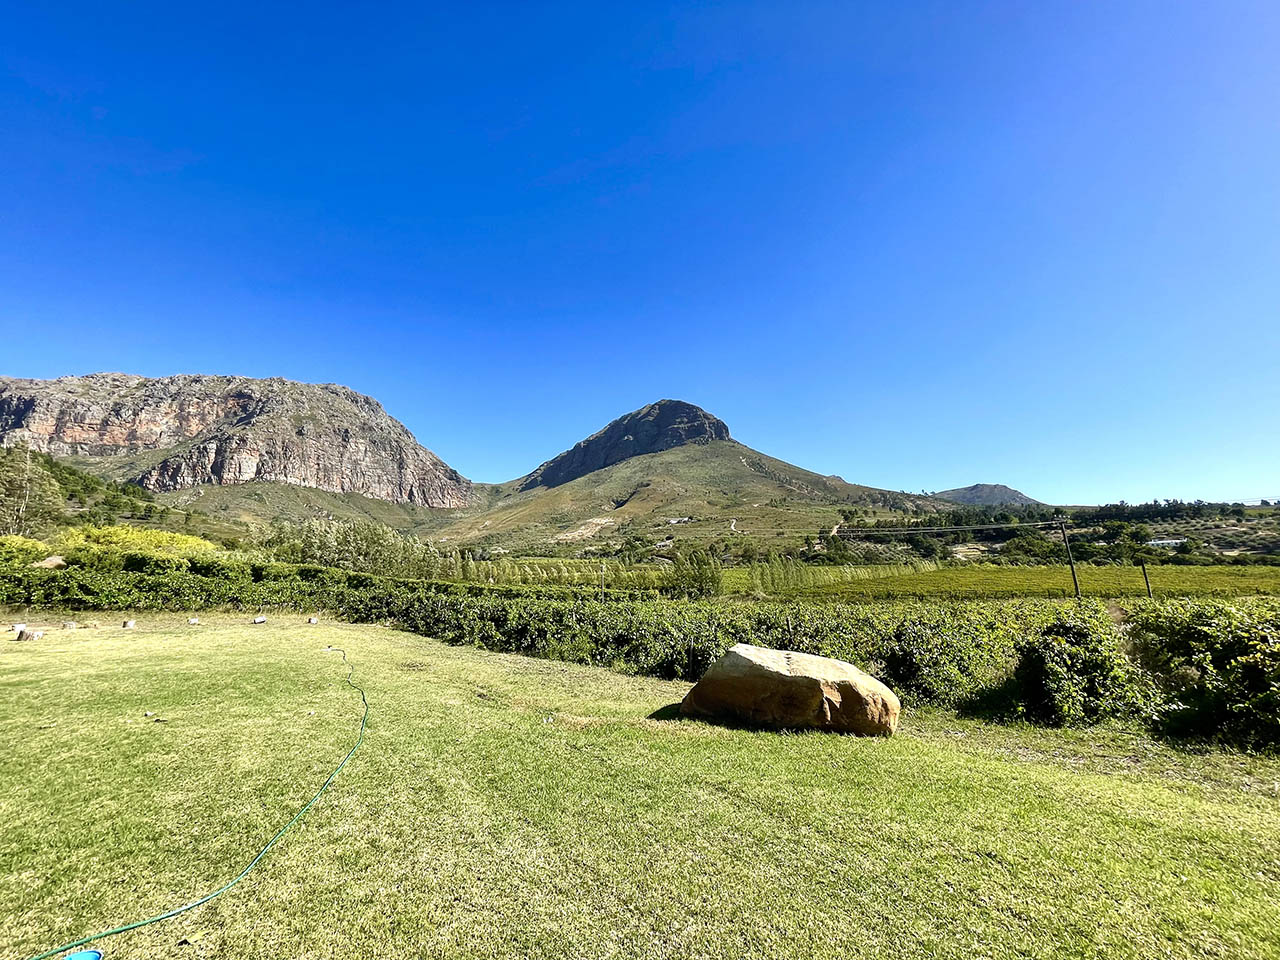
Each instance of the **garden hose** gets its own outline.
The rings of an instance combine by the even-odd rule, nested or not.
[[[253,858],[237,875],[217,889],[191,902],[152,917],[103,931],[34,955],[28,960],[45,960],[91,942],[147,926],[177,916],[209,902],[237,885],[262,859],[268,851],[288,830],[294,826],[328,788],[343,768],[360,747],[364,739],[369,713],[369,706],[364,690],[352,681],[353,667],[347,659],[346,652],[340,648],[328,647],[341,653],[348,670],[345,682],[360,694],[364,709],[357,740],[319,789],[307,802],[257,853]]]

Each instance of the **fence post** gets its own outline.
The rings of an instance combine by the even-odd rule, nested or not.
[[[1065,521],[1060,519],[1059,524],[1070,567],[1077,599],[1081,598],[1081,591],[1067,533]]]
[[[1142,570],[1148,598],[1153,598],[1152,590],[1146,566],[1144,561],[1140,561],[1140,565]]]

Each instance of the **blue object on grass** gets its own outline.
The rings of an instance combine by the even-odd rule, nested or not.
[[[100,951],[94,950],[82,950],[67,956],[62,960],[102,960],[103,955]]]

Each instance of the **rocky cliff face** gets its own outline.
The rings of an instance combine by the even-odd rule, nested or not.
[[[278,379],[182,375],[157,379],[111,373],[46,380],[0,378],[0,445],[22,444],[58,456],[75,456],[100,461],[105,469],[155,491],[173,490],[200,484],[234,484],[257,480],[284,483],[432,507],[465,506],[472,498],[471,483],[422,446],[374,400],[341,386],[304,384]]]
[[[661,400],[615,420],[599,431],[541,466],[518,482],[520,491],[540,486],[554,487],[635,456],[659,452],[681,445],[731,439],[726,423],[691,403],[673,400]]]

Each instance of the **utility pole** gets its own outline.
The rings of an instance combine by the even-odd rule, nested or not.
[[[1081,591],[1067,533],[1065,520],[1060,520],[1059,524],[1071,571],[1075,592],[1077,599],[1081,598]]]

